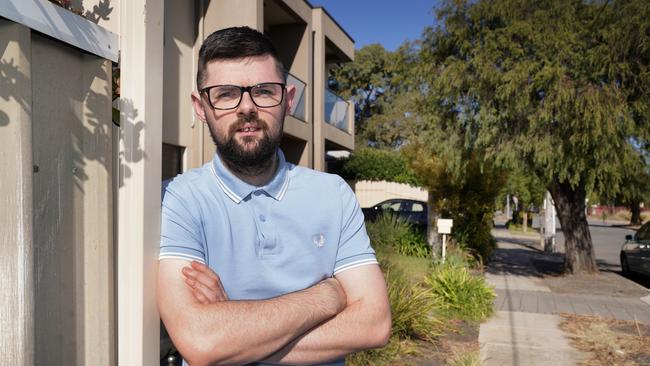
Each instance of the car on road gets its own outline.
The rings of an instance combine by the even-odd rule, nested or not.
[[[650,221],[642,226],[634,235],[626,235],[626,240],[621,249],[620,255],[620,259],[622,271],[624,275],[636,274],[636,273],[650,276]]]
[[[427,203],[423,201],[404,199],[390,199],[367,208],[362,208],[365,220],[374,221],[382,214],[390,213],[403,218],[417,228],[426,230],[427,222]]]

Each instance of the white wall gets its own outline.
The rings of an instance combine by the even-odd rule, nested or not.
[[[388,199],[397,198],[413,199],[427,202],[428,193],[425,189],[417,187],[413,187],[406,184],[382,181],[377,182],[371,181],[359,181],[355,182],[349,182],[356,195],[361,207],[370,207],[378,203]]]

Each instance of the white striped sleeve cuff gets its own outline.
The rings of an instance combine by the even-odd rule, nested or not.
[[[201,257],[195,256],[189,254],[181,253],[160,253],[159,257],[159,261],[165,259],[181,259],[191,261],[197,261],[201,263],[206,264],[205,260]]]
[[[334,275],[336,275],[344,271],[354,268],[366,265],[377,264],[378,264],[377,260],[373,257],[374,258],[368,258],[348,263],[334,269]]]

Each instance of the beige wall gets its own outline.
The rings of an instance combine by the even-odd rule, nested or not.
[[[109,62],[80,52],[52,40],[32,35],[32,58],[49,61],[32,63],[33,107],[33,164],[39,168],[33,177],[36,311],[35,364],[62,365],[80,364],[109,365],[114,364],[113,322],[113,269],[112,200],[111,74]]]
[[[79,8],[79,5],[83,6],[84,10],[84,14],[86,18],[116,34],[120,34],[120,0],[72,0],[72,4],[74,8]]]
[[[370,207],[376,204],[389,199],[396,198],[413,199],[427,202],[428,193],[425,189],[417,187],[413,187],[406,184],[382,181],[377,182],[373,181],[359,181],[350,183],[356,195],[361,207]]]
[[[14,201],[2,203],[14,217],[2,232],[4,237],[1,257],[11,261],[2,269],[14,267],[16,279],[11,290],[3,288],[3,293],[11,293],[20,304],[2,304],[2,314],[8,311],[17,316],[17,325],[1,327],[18,331],[12,344],[3,343],[3,353],[15,361],[8,364],[67,365],[75,364],[112,365],[115,360],[114,336],[113,273],[112,173],[111,74],[109,62],[32,32],[23,26],[1,20],[0,48],[9,59],[1,64],[0,89],[0,124],[3,138],[13,136],[14,142],[2,144],[4,152],[15,154],[3,170],[13,173],[11,180],[3,178],[2,197],[14,196]]]
[[[2,149],[0,156],[0,199],[0,221],[2,225],[0,232],[0,293],[0,346],[2,353],[2,365],[33,366],[34,323],[33,247],[32,154],[31,146],[32,116],[31,61],[30,30],[22,25],[0,19],[0,145]]]

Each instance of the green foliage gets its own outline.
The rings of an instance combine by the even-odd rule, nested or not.
[[[436,337],[440,335],[443,328],[443,323],[442,319],[436,316],[436,303],[431,299],[428,288],[423,286],[413,286],[399,269],[394,266],[389,265],[384,269],[388,287],[388,293],[391,306],[392,318],[392,334],[397,337],[402,338],[412,338],[433,341]]]
[[[532,172],[526,170],[520,166],[518,166],[508,173],[506,184],[499,195],[498,202],[505,202],[507,195],[516,196],[518,200],[518,207],[516,212],[513,211],[515,224],[523,224],[523,217],[522,212],[530,213],[527,220],[532,221],[532,209],[541,207],[543,203],[544,197],[546,190],[546,183],[544,182]],[[510,221],[514,218],[508,218]]]
[[[344,164],[342,170],[342,175],[345,179],[352,180],[361,180],[380,181],[384,180],[393,182],[404,183],[414,186],[418,186],[418,181],[413,173],[409,168],[407,161],[398,152],[368,148],[363,148],[355,152]]]
[[[404,149],[404,153],[410,160],[411,166],[423,183],[428,188],[440,217],[451,218],[455,220],[452,235],[455,242],[472,251],[481,258],[482,262],[487,262],[496,248],[496,242],[491,234],[493,214],[495,207],[495,200],[504,183],[504,175],[490,163],[482,163],[474,152],[466,151],[467,156],[462,156],[457,167],[449,166],[453,164],[439,158],[430,151],[430,147],[412,145]]]
[[[373,44],[356,51],[355,60],[340,67],[330,69],[329,78],[337,81],[339,93],[346,98],[352,98],[356,103],[355,116],[356,126],[355,133],[359,145],[364,146],[368,145],[379,148],[397,148],[408,140],[411,129],[405,127],[414,120],[413,108],[413,102],[417,99],[410,95],[414,89],[409,76],[413,59],[413,45],[405,44],[396,52],[386,51],[381,45]]]
[[[380,264],[386,280],[389,300],[391,308],[392,322],[391,338],[388,345],[384,348],[365,351],[353,354],[346,359],[346,364],[357,366],[392,365],[397,358],[417,353],[413,340],[418,339],[432,341],[441,334],[444,328],[444,323],[435,310],[436,305],[429,294],[429,290],[420,284],[414,285],[410,279],[406,277],[402,269],[390,260],[385,248],[378,248],[378,254],[380,258]]]
[[[386,248],[392,252],[407,256],[411,256],[419,258],[431,258],[431,248],[426,242],[423,233],[417,232],[404,218],[390,214],[384,214],[379,216],[376,221],[367,223],[366,228],[369,236],[374,247],[383,249]]]
[[[487,284],[482,276],[473,275],[469,269],[469,265],[463,257],[451,250],[448,260],[435,266],[432,273],[424,280],[430,287],[431,295],[441,311],[451,318],[473,321],[483,321],[493,314],[493,306],[492,302],[496,296],[492,288]]]
[[[396,337],[391,337],[388,344],[384,347],[379,349],[372,349],[360,352],[354,353],[346,357],[345,363],[349,366],[387,366],[394,365],[396,360],[403,356],[414,355],[418,353],[416,345],[411,340],[405,339],[400,339]]]
[[[574,213],[584,211],[585,192],[605,190],[612,194],[626,189],[624,182],[628,164],[650,147],[650,45],[648,34],[650,27],[650,2],[643,0],[616,1],[492,0],[459,0],[444,2],[438,13],[439,27],[429,29],[424,35],[418,56],[419,82],[426,86],[418,109],[422,144],[435,147],[435,151],[456,174],[462,172],[467,150],[477,152],[485,161],[508,170],[522,163],[526,170],[540,177],[554,197],[563,229],[573,233],[567,236],[567,269],[574,271],[590,271],[596,269],[590,238],[580,234],[587,230],[587,219]]]

